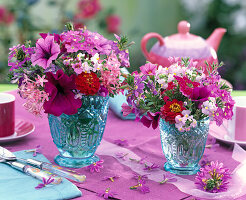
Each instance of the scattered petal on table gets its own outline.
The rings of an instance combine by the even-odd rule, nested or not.
[[[35,149],[27,150],[24,152],[33,152],[33,157],[36,157],[37,155],[37,153],[41,153],[41,149],[42,149],[41,145],[37,145]]]
[[[144,157],[139,160],[131,158],[129,158],[129,160],[134,161],[140,164],[144,164],[144,160],[148,157],[146,156]]]
[[[209,138],[207,142],[207,145],[205,147],[214,151],[218,150],[216,149],[220,146],[217,142],[216,144],[216,139],[214,138]]]
[[[110,188],[105,189],[107,190],[97,193],[97,195],[104,198],[104,199],[108,199],[110,196],[112,198],[116,195],[118,194],[115,192],[110,191]]]
[[[150,166],[149,167],[146,163],[144,169],[144,170],[148,170],[148,171],[156,169],[158,169],[160,166],[154,163],[155,164],[153,164]]]
[[[50,177],[46,180],[47,179],[43,178],[43,183],[40,183],[37,187],[36,185],[35,189],[40,189],[47,186],[48,185],[50,184],[55,180],[51,177],[53,176]]]
[[[205,166],[210,164],[211,161],[209,160],[207,155],[204,154],[202,157],[202,159],[200,161],[200,165],[201,167],[205,167]]]
[[[148,176],[146,176],[150,174],[147,174],[141,175],[135,172],[133,172],[133,178],[137,180],[141,180],[145,181],[148,180]]]
[[[103,180],[104,181],[109,180],[113,182],[114,182],[114,179],[116,179],[120,177],[121,176],[115,175],[110,175],[112,176],[107,176],[103,177],[102,181]]]
[[[102,163],[105,161],[103,160],[98,160],[100,161],[95,162],[90,165],[86,167],[91,173],[98,172],[100,172],[100,168],[101,170],[103,168]]]
[[[117,139],[119,140],[114,140],[114,143],[120,146],[125,147],[123,146],[128,146],[128,141],[124,139]]]
[[[115,154],[116,157],[120,159],[124,160],[127,158],[125,158],[128,154],[129,153],[125,153],[119,152]]]
[[[138,180],[138,184],[130,187],[130,189],[135,190],[137,190],[143,193],[144,194],[151,192],[150,191],[149,187],[144,184],[147,183],[143,180]]]
[[[165,172],[165,174],[163,174],[163,181],[160,182],[160,184],[163,184],[169,182],[177,182],[177,178],[175,178],[175,175],[170,173],[171,172]]]

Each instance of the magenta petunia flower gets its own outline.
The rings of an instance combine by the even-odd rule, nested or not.
[[[45,90],[49,95],[49,100],[44,102],[44,106],[45,113],[47,113],[55,115],[55,116],[59,116],[63,113],[68,115],[72,115],[77,113],[77,109],[81,107],[82,103],[83,102],[79,99],[75,99],[75,94],[71,91],[76,89],[75,82],[75,77],[76,75],[67,76],[62,70],[58,70],[55,75],[51,72],[47,72],[46,74],[48,82],[45,85]]]
[[[152,123],[152,128],[155,129],[158,127],[160,116],[160,112],[153,113],[149,112],[147,112],[147,116],[144,115],[141,119],[140,121],[144,124],[143,125],[149,128]]]
[[[192,101],[196,101],[200,103],[200,104],[204,102],[205,101],[207,101],[209,96],[210,96],[210,92],[207,87],[197,87],[193,88],[192,92],[190,96],[190,97]]]
[[[156,73],[157,66],[156,65],[151,63],[148,63],[140,67],[140,69],[143,74],[150,75],[155,75]]]
[[[92,173],[96,172],[100,172],[100,169],[104,168],[103,167],[102,162],[103,164],[104,160],[100,160],[96,162],[95,162],[88,166],[87,167],[88,170]]]
[[[44,38],[46,39],[41,38],[36,42],[35,55],[34,53],[31,57],[32,64],[35,65],[37,64],[45,69],[49,67],[53,60],[55,60],[60,52],[60,49],[59,44],[55,43],[54,40],[54,36],[49,35]]]
[[[231,179],[231,174],[229,169],[224,167],[223,168],[223,163],[219,163],[217,160],[216,162],[212,161],[210,164],[206,165],[205,166],[205,167],[200,169],[200,172],[198,172],[196,177],[195,178],[195,183],[199,189],[209,192],[214,193],[222,192],[227,190],[229,182],[230,177]]]
[[[123,117],[125,117],[132,113],[133,108],[128,105],[125,103],[123,103],[121,107],[123,109],[121,110],[122,112]]]

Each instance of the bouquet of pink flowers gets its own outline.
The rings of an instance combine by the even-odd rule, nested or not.
[[[206,76],[200,68],[192,60],[186,59],[172,59],[173,62],[171,66],[167,68],[150,63],[148,63],[140,67],[141,73],[134,72],[126,77],[124,88],[128,88],[127,99],[128,105],[123,103],[122,107],[123,115],[126,116],[131,113],[135,113],[138,121],[141,117],[141,122],[148,127],[152,126],[155,130],[159,123],[159,119],[161,118],[170,124],[175,124],[175,127],[181,132],[189,131],[197,126],[197,122],[205,118],[209,117],[210,121],[216,121],[216,125],[221,125],[224,119],[232,119],[234,102],[230,94],[230,88],[224,83],[220,81],[220,77],[216,69],[222,65],[212,65],[212,71]]]
[[[126,37],[120,37],[116,35],[116,41],[109,40],[97,33],[84,29],[74,30],[72,24],[67,25],[68,30],[60,34],[40,34],[41,38],[37,40],[36,47],[31,47],[29,43],[25,45],[17,45],[10,49],[8,66],[11,66],[9,77],[12,83],[18,83],[20,96],[26,100],[25,108],[36,115],[40,115],[43,109],[47,113],[59,116],[63,113],[70,115],[77,113],[77,109],[81,107],[83,95],[88,95],[113,96],[121,91],[121,83],[120,79],[121,71],[121,67],[129,67],[128,41]]]

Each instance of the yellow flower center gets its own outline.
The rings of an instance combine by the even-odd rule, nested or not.
[[[179,104],[178,103],[174,103],[172,104],[171,104],[169,108],[171,109],[171,112],[176,112],[177,113],[181,111],[181,108]]]

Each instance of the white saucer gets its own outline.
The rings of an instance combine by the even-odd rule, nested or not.
[[[0,137],[0,143],[3,143],[15,141],[27,136],[28,135],[32,133],[35,129],[35,125],[33,123],[23,120],[16,120],[15,131],[15,133],[13,135],[5,137]]]
[[[210,125],[209,134],[214,137],[216,138],[216,139],[228,144],[234,144],[236,143],[243,146],[246,146],[246,141],[243,141],[235,140],[229,137],[227,132],[223,126],[222,124],[219,128],[219,126],[217,126],[215,122],[212,122]],[[226,126],[226,122],[224,122],[225,127]]]

